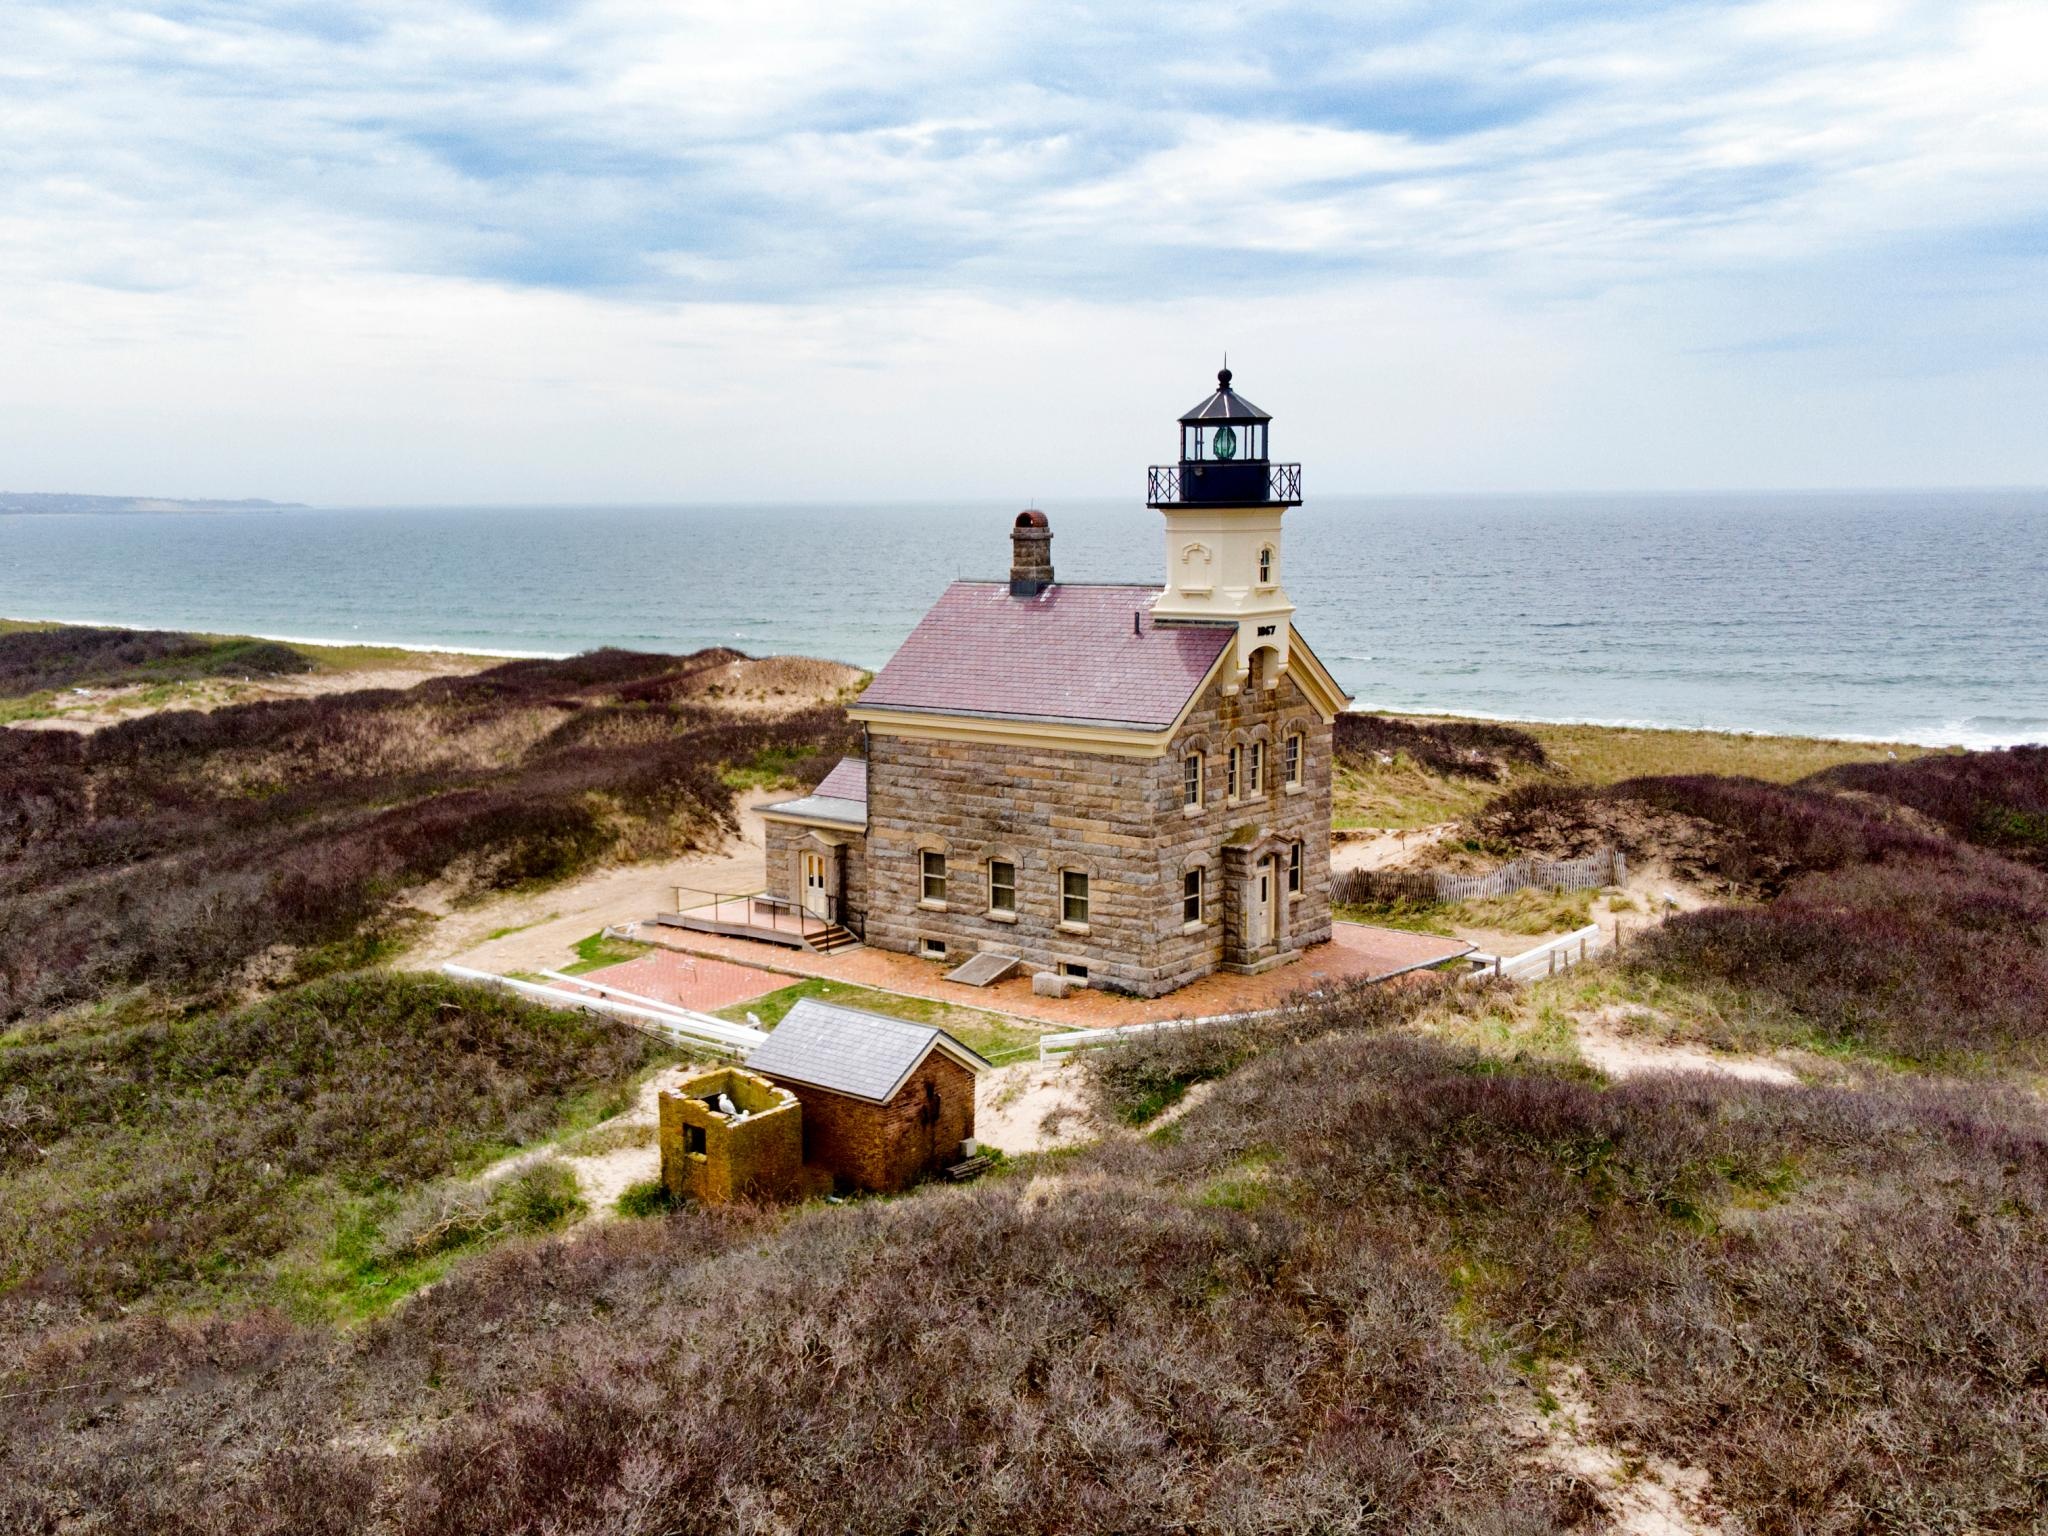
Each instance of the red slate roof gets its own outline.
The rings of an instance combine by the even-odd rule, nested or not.
[[[960,581],[951,585],[861,696],[858,707],[1164,729],[1172,725],[1237,632],[1234,625],[1155,625],[1149,611],[1161,589],[1151,586],[1053,584],[1034,597],[1013,597],[1006,583]],[[1144,615],[1134,632],[1133,614]]]
[[[815,796],[865,802],[867,798],[867,763],[862,759],[847,757],[842,759],[811,792]]]

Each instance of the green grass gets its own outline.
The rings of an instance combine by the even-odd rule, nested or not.
[[[1458,928],[1481,929],[1533,936],[1569,932],[1588,925],[1595,901],[1603,894],[1589,890],[1559,891],[1531,887],[1504,895],[1449,903],[1426,902],[1403,899],[1367,904],[1339,904],[1332,911],[1341,920],[1452,937]]]
[[[559,914],[549,913],[545,917],[526,923],[497,929],[485,935],[485,942],[492,942],[537,927],[543,923],[556,920]]]
[[[609,937],[601,931],[578,941],[573,947],[578,959],[560,968],[562,974],[579,975],[635,959],[648,952],[653,946],[636,942]],[[507,929],[491,936],[499,937],[519,929]]]
[[[1035,1054],[1041,1027],[997,1013],[819,978],[810,978],[758,998],[718,1010],[715,1016],[744,1025],[752,1014],[764,1029],[773,1029],[797,1002],[807,997],[942,1028],[962,1043],[997,1064]]]
[[[759,752],[745,764],[731,765],[721,771],[721,779],[731,788],[742,791],[759,789],[794,790],[802,786],[794,771],[798,763],[817,755],[816,747],[801,746],[793,748],[770,747]]]
[[[675,1208],[676,1202],[665,1184],[659,1177],[637,1182],[626,1187],[615,1202],[615,1208],[620,1215],[629,1218],[640,1218],[662,1214]]]

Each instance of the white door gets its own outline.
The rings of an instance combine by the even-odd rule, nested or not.
[[[819,853],[805,852],[800,855],[802,902],[806,911],[819,918],[828,920],[832,917],[826,883],[826,857]]]
[[[1256,946],[1271,942],[1273,935],[1273,877],[1271,861],[1262,861],[1259,865],[1254,887],[1250,927],[1252,943]]]

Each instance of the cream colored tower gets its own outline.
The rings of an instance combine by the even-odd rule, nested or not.
[[[1230,369],[1219,371],[1217,390],[1181,419],[1181,458],[1178,465],[1152,467],[1148,501],[1166,520],[1166,588],[1152,611],[1156,620],[1233,620],[1238,626],[1234,689],[1248,685],[1274,687],[1289,664],[1292,605],[1284,588],[1282,519],[1287,508],[1300,503],[1300,465],[1271,463],[1268,456],[1268,415],[1232,391]]]

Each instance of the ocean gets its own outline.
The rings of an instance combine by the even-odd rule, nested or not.
[[[1363,707],[1521,719],[1780,732],[1977,746],[2048,740],[2048,491],[1999,492],[1313,498],[1287,516],[1283,573],[1302,634]],[[676,652],[722,644],[758,654],[802,653],[878,667],[951,577],[1006,575],[1011,506],[991,503],[731,505],[317,509],[174,514],[0,515],[0,616],[555,656],[605,644]],[[1158,580],[1165,560],[1158,515],[1136,501],[1048,501],[1058,573],[1075,580]]]

